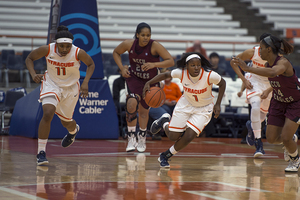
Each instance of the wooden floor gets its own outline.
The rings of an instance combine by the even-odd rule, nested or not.
[[[0,160],[0,200],[44,199],[65,200],[71,199],[90,200],[135,200],[170,200],[174,199],[187,200],[291,200],[300,199],[299,180],[299,173],[285,173],[284,170],[288,163],[283,160],[283,151],[281,146],[271,145],[264,141],[264,148],[267,154],[261,159],[253,159],[254,147],[250,147],[246,144],[240,144],[241,139],[229,138],[196,138],[188,147],[171,158],[169,170],[161,169],[157,160],[159,153],[168,149],[174,143],[165,138],[160,141],[147,139],[147,148],[145,153],[132,152],[125,153],[126,141],[122,139],[116,140],[76,140],[74,144],[67,148],[62,148],[60,144],[61,140],[49,140],[46,151],[49,162],[49,166],[36,166],[37,140],[28,138],[12,136],[0,136],[1,155]]]

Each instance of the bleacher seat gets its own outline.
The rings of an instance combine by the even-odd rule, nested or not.
[[[22,55],[8,55],[8,59],[6,67],[7,69],[7,73],[11,72],[12,71],[16,71],[19,73],[20,77],[20,82],[23,83],[24,81],[24,76],[25,74],[25,79],[26,87],[30,87],[30,79],[29,72],[25,66],[23,60]],[[9,87],[9,76],[7,76],[7,80],[6,87]]]

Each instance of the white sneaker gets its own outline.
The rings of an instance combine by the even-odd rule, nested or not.
[[[287,163],[288,162],[290,161],[289,152],[285,149],[287,148],[283,147],[284,151],[284,159]],[[297,143],[298,139],[297,135],[295,134],[294,133],[293,140],[294,141]]]
[[[290,160],[289,163],[288,167],[285,169],[285,172],[298,172],[299,167],[300,163],[300,159],[299,158],[296,160]]]
[[[134,151],[137,145],[136,138],[134,134],[130,134],[132,135],[128,135],[128,142],[126,150],[128,152]]]
[[[140,134],[138,134],[138,138],[137,151],[140,152],[144,152],[146,149],[146,133],[145,136],[143,136]]]

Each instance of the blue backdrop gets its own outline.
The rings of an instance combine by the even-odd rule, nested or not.
[[[89,97],[86,99],[80,98],[76,106],[73,117],[80,126],[80,131],[76,138],[89,139],[118,139],[119,136],[118,121],[114,103],[106,80],[90,80],[89,85]],[[18,100],[12,115],[10,125],[10,135],[16,135],[34,138],[38,138],[38,126],[43,114],[42,105],[38,102],[40,89],[39,87],[26,96]],[[51,129],[49,138],[63,138],[68,132],[61,124],[60,119],[55,115],[51,124]]]

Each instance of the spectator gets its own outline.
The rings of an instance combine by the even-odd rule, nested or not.
[[[187,54],[189,52],[196,52],[200,53],[207,59],[208,59],[206,51],[202,46],[200,41],[199,40],[195,40],[193,46],[187,48],[186,50]]]
[[[119,120],[120,124],[119,122],[120,133],[123,133],[123,125],[126,125],[126,119],[123,119],[122,112],[125,111],[125,104],[123,105],[120,104],[120,91],[123,89],[125,89],[125,78],[121,75],[121,71],[118,67],[118,73],[120,73],[120,77],[116,78],[113,83],[113,91],[112,89],[113,95],[113,99],[116,109]],[[124,133],[123,138],[126,138],[127,136],[127,134],[125,134]],[[128,68],[128,66],[123,66],[126,67]]]
[[[212,52],[209,56],[210,63],[212,64],[212,70],[218,73],[219,75],[224,76],[228,76],[228,77],[230,76],[227,71],[226,68],[226,64],[224,63],[220,63],[220,58],[218,53],[214,52]]]
[[[171,115],[172,115],[174,108],[179,99],[182,95],[182,93],[179,87],[176,83],[172,82],[172,77],[171,77],[164,80],[165,84],[163,88],[164,91],[166,96],[166,100],[163,106],[162,107]],[[160,71],[162,72],[171,71],[165,68]]]

